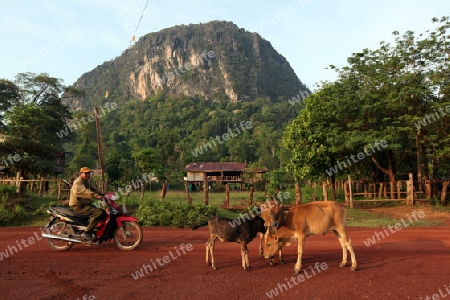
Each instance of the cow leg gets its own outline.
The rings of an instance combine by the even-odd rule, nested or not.
[[[242,262],[242,266],[244,269],[245,270],[249,270],[249,266],[248,249],[245,241],[241,241],[241,250]]]
[[[357,264],[354,252],[352,245],[351,240],[348,236],[346,231],[344,230],[339,231],[341,232],[335,231],[335,233],[341,245],[343,253],[343,259],[340,265],[338,266],[343,267],[347,265],[347,250],[350,252],[352,264],[351,267],[351,271],[355,271],[357,266]]]
[[[345,267],[347,264],[347,249],[344,241],[343,240],[341,235],[336,231],[334,231],[337,238],[341,246],[342,250],[342,261],[339,265],[339,267]]]
[[[215,263],[214,254],[215,238],[215,237],[210,239],[210,246],[211,260],[211,264],[212,268],[216,270],[217,269]]]
[[[262,247],[263,241],[263,237],[265,240],[265,236],[264,234],[260,232],[259,235],[260,235],[260,239],[259,252],[261,257],[263,257],[263,245]]]
[[[280,263],[284,265],[285,263],[282,252],[281,248],[279,251],[279,257]]]
[[[296,264],[295,265],[294,269],[294,273],[297,274],[300,272],[302,264],[301,262],[302,260],[302,254],[305,241],[305,237],[301,236],[302,237],[298,237],[297,244],[298,242],[297,249],[298,255]]]
[[[216,237],[212,235],[211,235],[206,244],[206,263],[209,264],[209,254],[211,257],[211,266],[214,268],[212,269],[216,269],[215,265],[214,256],[213,250],[214,250],[215,239]]]
[[[351,241],[351,240],[346,234],[346,238],[344,240],[346,246],[349,252],[350,252],[352,264],[351,267],[351,271],[356,271],[357,265],[355,254],[353,248]]]
[[[209,254],[210,250],[211,238],[209,238],[206,243],[206,262],[209,266]]]

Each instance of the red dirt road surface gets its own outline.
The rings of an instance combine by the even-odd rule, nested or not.
[[[116,250],[113,242],[89,247],[79,244],[75,245],[68,251],[59,252],[51,250],[44,239],[40,239],[39,227],[13,228],[0,228],[0,287],[2,299],[311,299],[440,299],[450,296],[450,230],[448,226],[426,227],[412,227],[401,224],[396,231],[380,228],[349,227],[348,231],[353,243],[358,265],[357,272],[351,272],[350,267],[338,268],[342,256],[340,246],[333,233],[322,236],[313,236],[307,239],[303,259],[302,274],[293,275],[294,264],[296,260],[296,244],[284,249],[286,264],[269,267],[269,261],[259,256],[259,236],[249,244],[250,271],[244,271],[241,266],[240,244],[216,242],[215,254],[217,270],[213,270],[205,261],[205,244],[208,237],[207,227],[202,227],[195,231],[188,229],[144,228],[144,240],[138,249],[131,251]],[[368,238],[376,242],[367,247]]]

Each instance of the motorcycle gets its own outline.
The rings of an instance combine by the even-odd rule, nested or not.
[[[70,209],[62,207],[54,207],[50,206],[46,212],[51,215],[50,220],[44,228],[47,233],[42,233],[42,237],[46,238],[48,243],[52,249],[61,251],[68,250],[76,243],[82,243],[88,246],[95,244],[102,244],[113,239],[116,247],[121,250],[133,250],[139,246],[143,238],[143,232],[136,217],[127,215],[125,206],[120,206],[115,202],[118,198],[117,194],[109,192],[101,199],[102,206],[106,208],[106,218],[97,225],[93,232],[95,236],[94,240],[83,238],[82,234],[88,225],[89,217],[78,214]]]

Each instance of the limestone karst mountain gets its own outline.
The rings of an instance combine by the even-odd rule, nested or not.
[[[90,109],[102,101],[107,93],[109,101],[115,101],[119,104],[134,99],[147,99],[161,92],[172,95],[202,96],[208,100],[250,101],[258,97],[270,97],[274,102],[280,97],[287,99],[309,89],[299,79],[285,58],[276,51],[269,42],[256,33],[249,32],[230,22],[220,21],[213,21],[203,24],[179,25],[143,36],[132,46],[124,51],[120,56],[108,61],[85,73],[72,86],[85,92],[85,98],[70,98],[66,100],[71,107],[83,110]]]

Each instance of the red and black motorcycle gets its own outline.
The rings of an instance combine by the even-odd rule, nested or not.
[[[101,244],[113,239],[117,248],[121,250],[132,250],[139,246],[143,238],[143,232],[136,217],[132,216],[126,214],[125,206],[120,206],[115,201],[119,198],[116,194],[109,192],[102,199],[102,204],[106,209],[106,218],[97,225],[93,232],[96,238],[93,240],[86,239],[81,236],[88,224],[89,217],[78,214],[70,209],[62,207],[49,207],[47,211],[51,216],[50,220],[44,228],[47,232],[42,234],[52,249],[61,251],[70,249],[76,243],[82,243],[88,246],[95,244]]]

